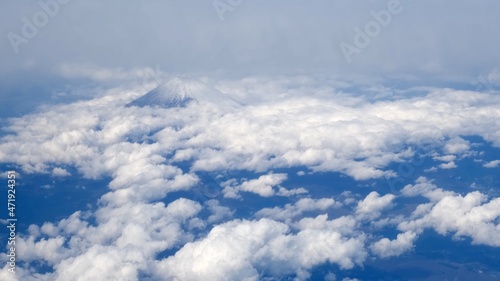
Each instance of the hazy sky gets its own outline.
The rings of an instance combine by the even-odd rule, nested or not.
[[[500,1],[413,1],[409,0],[359,1],[310,1],[288,0],[264,1],[260,0],[150,1],[99,1],[66,0],[67,4],[57,4],[58,9],[45,21],[43,4],[52,0],[35,1],[0,1],[0,74],[19,71],[47,73],[55,72],[63,64],[87,64],[103,67],[128,69],[159,65],[164,71],[204,73],[218,71],[242,76],[255,74],[328,73],[335,75],[369,75],[391,77],[413,76],[460,80],[471,79],[481,74],[486,75],[500,66],[500,54],[497,49],[500,44]],[[340,47],[341,42],[355,46],[356,27],[363,31],[372,27],[368,43],[351,55],[349,64]],[[375,18],[370,12],[389,11],[391,19],[384,18],[383,25],[369,25]],[[33,24],[38,23],[37,32],[28,39],[22,31],[26,23],[23,17]],[[15,35],[25,38],[24,42],[11,43]],[[387,8],[392,5],[392,12]]]

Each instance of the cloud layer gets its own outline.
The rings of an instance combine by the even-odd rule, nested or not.
[[[214,104],[193,103],[184,108],[126,107],[125,105],[143,93],[143,83],[132,88],[119,87],[106,90],[93,99],[42,108],[38,112],[10,120],[0,143],[0,162],[18,164],[23,173],[38,173],[56,177],[75,176],[94,178],[110,177],[109,192],[101,197],[96,210],[76,213],[60,221],[33,225],[19,237],[18,253],[23,265],[16,276],[20,280],[163,280],[256,280],[289,276],[306,281],[315,267],[328,263],[337,271],[361,266],[369,258],[389,258],[410,252],[422,231],[433,228],[438,234],[470,238],[474,244],[500,247],[499,200],[478,191],[463,193],[443,189],[424,177],[392,194],[382,194],[374,191],[364,195],[347,192],[337,197],[313,197],[307,186],[291,187],[286,169],[298,167],[308,172],[338,172],[357,180],[392,178],[402,171],[389,169],[390,164],[409,161],[417,152],[440,163],[460,165],[458,159],[474,156],[474,144],[464,136],[478,135],[495,147],[500,146],[500,99],[491,93],[430,88],[424,94],[404,96],[388,95],[375,99],[362,94],[346,92],[316,82],[310,77],[276,81],[250,77],[238,82],[221,81],[217,84],[222,91],[245,102],[241,109],[229,111]],[[178,197],[179,191],[191,190],[204,183],[200,175],[208,172],[214,174],[214,180],[221,178],[221,196],[201,203]],[[272,207],[265,206],[243,218],[235,218],[236,209],[228,207],[246,200],[249,196],[257,196]],[[417,197],[426,202],[411,206],[409,212],[393,214],[388,209],[398,207],[402,198]],[[39,262],[53,269],[46,273],[36,273]],[[382,230],[388,228],[401,232],[393,237],[386,237]],[[245,171],[257,176],[250,178],[234,171]],[[288,201],[271,201],[280,196]]]

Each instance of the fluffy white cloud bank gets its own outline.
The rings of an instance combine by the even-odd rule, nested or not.
[[[363,237],[348,238],[333,229],[304,229],[295,234],[289,233],[289,227],[285,224],[267,219],[263,219],[256,221],[234,221],[214,227],[205,239],[187,244],[173,256],[157,263],[157,274],[171,280],[260,280],[262,273],[276,277],[292,274],[308,277],[307,271],[316,265],[328,262],[337,264],[342,268],[347,269],[363,262],[367,254],[364,249]]]
[[[180,161],[193,161],[192,171],[239,169],[263,172],[277,167],[306,166],[315,171],[339,171],[360,180],[395,175],[390,171],[384,171],[384,167],[392,162],[407,158],[414,153],[413,147],[430,144],[447,155],[462,154],[471,146],[459,135],[479,135],[496,145],[500,145],[498,105],[500,98],[492,94],[450,90],[433,90],[426,95],[390,101],[370,101],[362,97],[313,87],[308,83],[301,95],[281,85],[269,85],[259,88],[260,94],[282,92],[282,99],[275,98],[262,103],[251,104],[234,112],[225,113],[207,104],[194,104],[186,108],[169,109],[124,107],[132,98],[140,95],[133,90],[141,90],[141,86],[131,90],[111,89],[100,98],[47,108],[39,113],[12,120],[7,128],[12,134],[1,139],[0,162],[14,161],[29,172],[47,172],[61,164],[76,166],[85,177],[98,177],[111,174],[115,179],[113,186],[117,187],[140,174],[160,180],[173,176],[168,170],[168,165]],[[266,196],[273,194],[268,186],[256,186],[246,183],[239,188]],[[443,168],[451,168],[455,163],[443,164]],[[230,94],[234,87],[225,88]]]
[[[253,85],[260,98],[253,99],[245,92],[236,94],[248,104],[234,111],[221,110],[212,104],[193,103],[186,107],[173,109],[125,107],[128,102],[142,94],[142,85],[129,89],[115,88],[102,93],[95,99],[44,108],[33,114],[10,120],[0,143],[0,162],[18,164],[25,173],[43,173],[56,177],[69,176],[68,165],[85,178],[111,177],[110,191],[99,200],[98,209],[93,213],[78,212],[59,222],[30,227],[30,232],[19,237],[19,260],[27,263],[16,276],[21,280],[138,280],[139,276],[178,280],[256,280],[265,276],[293,275],[306,280],[312,267],[329,262],[344,270],[363,263],[370,253],[380,257],[397,256],[411,249],[418,235],[426,228],[434,228],[440,233],[471,237],[474,243],[500,246],[499,227],[495,222],[499,215],[499,201],[477,192],[462,195],[443,190],[422,178],[402,190],[401,196],[425,196],[430,202],[418,206],[410,216],[392,220],[402,233],[392,240],[365,233],[368,220],[392,218],[385,211],[397,201],[396,195],[373,192],[360,200],[350,199],[355,204],[342,204],[334,198],[301,198],[289,204],[258,210],[251,219],[233,220],[234,211],[214,199],[201,204],[185,199],[178,199],[167,205],[159,201],[177,191],[193,189],[201,180],[196,173],[203,171],[249,170],[263,174],[255,179],[232,178],[225,182],[223,193],[226,198],[241,198],[248,192],[264,197],[283,196],[291,197],[308,193],[306,188],[286,189],[287,174],[271,172],[279,168],[305,166],[313,172],[326,171],[340,172],[359,180],[395,175],[387,169],[388,164],[410,158],[422,145],[438,160],[451,163],[472,149],[472,145],[459,136],[477,134],[498,147],[500,136],[500,97],[491,94],[450,90],[431,90],[425,95],[375,101],[361,95],[343,93],[330,87],[316,86],[306,79],[300,90],[290,90],[286,83],[280,86],[254,79],[241,82]],[[38,274],[33,264],[40,261],[53,268],[53,272]],[[348,215],[328,219],[334,209],[346,208]],[[174,254],[159,261],[156,256],[177,247],[181,248]],[[203,228],[209,233],[199,238],[193,233]],[[224,89],[229,93],[237,89],[229,82]],[[187,162],[192,165],[184,170],[177,166]],[[269,92],[280,98],[264,98]]]
[[[409,220],[401,222],[398,226],[399,230],[420,233],[427,228],[432,228],[442,235],[451,234],[456,238],[465,237],[471,237],[473,244],[480,244],[498,247],[500,244],[500,225],[497,220],[500,216],[500,198],[489,199],[486,195],[476,191],[463,195],[441,189],[436,186],[431,182],[424,178],[419,178],[417,185],[408,185],[402,190],[402,194],[406,196],[414,196],[421,195],[429,198],[432,202],[419,205],[412,214]]]
[[[420,233],[427,228],[434,228],[439,234],[471,237],[474,243],[500,247],[499,225],[495,223],[500,215],[499,197],[489,201],[486,196],[478,192],[472,192],[464,196],[439,188],[423,177],[414,185],[408,185],[402,191],[402,196],[424,196],[431,202],[418,205],[408,217],[399,217],[393,221],[402,232],[393,240],[368,233],[366,226],[367,218],[361,214],[376,213],[373,218],[392,218],[391,213],[383,211],[397,199],[393,194],[380,195],[374,192],[357,201],[350,214],[331,219],[326,213],[344,206],[331,198],[312,199],[304,198],[282,207],[265,208],[256,213],[257,220],[230,220],[233,212],[215,200],[206,201],[205,208],[211,213],[205,220],[199,216],[203,206],[191,200],[179,199],[166,206],[162,203],[133,203],[117,206],[110,204],[103,206],[94,213],[78,212],[56,224],[46,223],[41,226],[30,225],[29,233],[21,236],[18,243],[18,258],[29,264],[17,270],[19,280],[140,280],[139,276],[147,276],[152,280],[261,280],[265,277],[280,278],[284,276],[295,276],[296,280],[308,280],[312,268],[329,262],[340,270],[362,265],[370,253],[377,257],[386,258],[398,256],[412,249]],[[54,268],[53,272],[38,275],[32,265],[42,262]],[[207,234],[197,238],[192,232],[193,228],[202,228],[215,223]],[[162,259],[157,258],[157,254],[175,247],[181,247],[174,254]],[[89,217],[95,218],[95,223],[89,223]]]
[[[31,266],[19,268],[15,276],[21,280],[137,280],[138,273],[142,270],[146,270],[153,261],[156,255],[179,244],[191,240],[192,236],[184,230],[190,219],[194,217],[202,208],[198,203],[185,199],[179,199],[166,206],[162,203],[130,203],[119,207],[111,206],[101,207],[93,216],[97,225],[91,225],[88,221],[88,216],[79,211],[55,224],[46,223],[39,227],[34,225],[30,226],[30,233],[19,237],[17,243],[17,253],[18,261],[44,263],[54,268],[54,272],[41,275],[33,274]],[[1,254],[4,259],[6,254]]]

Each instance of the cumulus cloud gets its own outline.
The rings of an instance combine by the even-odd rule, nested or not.
[[[71,172],[70,174],[66,169],[57,167],[52,170],[52,176],[60,177],[64,177],[71,176]]]
[[[351,268],[365,259],[366,255],[363,245],[362,238],[346,238],[337,232],[325,230],[304,230],[292,235],[287,225],[267,219],[262,219],[257,221],[242,221],[238,220],[219,225],[213,228],[206,238],[187,244],[173,256],[157,263],[156,274],[165,278],[191,280],[258,280],[261,275],[281,276],[293,274],[309,276],[302,271],[308,271],[314,266],[326,262],[334,263],[343,268]],[[295,255],[296,250],[301,253],[300,255]],[[291,246],[295,251],[289,251]]]
[[[500,246],[500,235],[498,235],[500,229],[500,225],[496,222],[500,214],[499,208],[500,204],[500,198],[496,198],[489,200],[487,196],[477,191],[469,193],[464,196],[450,192],[445,192],[432,186],[428,183],[420,183],[415,186],[406,188],[406,193],[418,192],[432,199],[431,203],[422,204],[417,207],[413,213],[411,220],[401,222],[397,228],[403,231],[411,231],[416,233],[420,233],[426,228],[432,228],[442,235],[451,234],[455,237],[471,237],[473,244],[480,244],[492,246]]]
[[[194,104],[187,108],[172,109],[127,107],[122,106],[143,92],[139,86],[128,89],[116,88],[103,93],[102,97],[61,106],[50,107],[39,113],[12,120],[7,129],[13,134],[2,138],[0,161],[14,161],[28,172],[48,172],[52,165],[73,165],[86,177],[95,178],[111,174],[115,175],[114,187],[128,180],[125,170],[132,169],[131,179],[143,165],[149,165],[153,178],[169,177],[161,171],[170,169],[166,165],[182,161],[192,161],[192,171],[245,170],[264,172],[274,168],[296,166],[308,166],[313,171],[339,171],[360,180],[394,175],[393,171],[383,169],[392,162],[407,159],[415,152],[407,147],[431,142],[435,148],[458,153],[465,143],[457,136],[477,134],[498,146],[496,125],[493,121],[497,115],[498,97],[489,94],[448,90],[437,90],[424,96],[392,101],[374,102],[358,97],[354,99],[329,88],[328,96],[302,97],[310,92],[314,93],[314,85],[300,96],[286,90],[286,80],[274,91],[283,91],[287,99],[274,98],[266,103],[250,105],[236,112],[224,112],[207,104]],[[266,196],[274,195],[277,191],[265,184],[257,186],[255,181],[238,186],[237,191],[251,191]],[[442,167],[452,167],[450,162]],[[447,135],[452,141],[444,140]],[[229,85],[226,90],[231,93]]]
[[[22,280],[38,280],[38,278],[53,280],[107,280],[112,279],[135,280],[139,270],[144,270],[155,258],[157,254],[176,245],[185,243],[190,240],[191,236],[183,231],[184,226],[188,219],[194,216],[202,209],[198,203],[185,199],[178,199],[166,206],[162,203],[148,204],[127,204],[120,207],[106,206],[98,209],[94,215],[97,225],[92,225],[87,222],[88,214],[77,212],[56,224],[46,223],[40,228],[34,226],[30,227],[30,236],[20,236],[17,241],[18,261],[27,262],[27,267],[19,269]],[[54,267],[54,272],[39,276],[30,274],[31,262],[44,263]],[[2,254],[3,259],[7,254]]]
[[[470,142],[465,140],[460,137],[455,137],[451,139],[445,144],[443,151],[444,149],[445,153],[453,154],[458,154],[463,153],[469,150],[470,148]]]
[[[303,230],[311,229],[335,231],[340,233],[344,235],[357,235],[361,237],[365,234],[357,228],[359,226],[359,222],[356,218],[351,215],[343,216],[330,220],[328,214],[323,214],[316,217],[306,217],[302,218],[298,221],[292,222],[291,226],[296,229]]]
[[[484,164],[483,167],[488,168],[495,168],[499,166],[500,166],[500,160],[495,160],[491,161],[487,163]]]
[[[457,193],[450,191],[446,191],[442,189],[437,187],[436,185],[432,183],[434,181],[428,179],[424,177],[419,177],[416,181],[416,185],[407,185],[400,191],[403,196],[409,197],[422,196],[427,198],[433,202],[439,201],[440,200],[447,196],[453,196]]]
[[[304,190],[288,190],[280,186],[279,185],[287,179],[287,174],[275,174],[271,173],[266,175],[261,176],[257,179],[242,182],[239,186],[229,186],[224,189],[224,197],[233,198],[237,198],[240,191],[254,193],[259,195],[263,197],[268,197],[272,196],[276,194],[274,187],[279,186],[278,194],[284,196],[288,196],[296,194],[304,193]]]
[[[223,206],[221,206],[217,200],[213,199],[209,200],[205,203],[208,207],[208,209],[211,213],[211,215],[207,218],[207,222],[211,224],[214,223],[220,222],[225,219],[231,218],[235,212],[230,209],[230,208]]]
[[[93,99],[43,108],[32,114],[9,120],[0,143],[0,162],[17,164],[24,172],[64,175],[67,167],[86,178],[110,177],[109,192],[100,198],[97,211],[90,213],[79,212],[62,220],[33,227],[19,238],[19,254],[28,265],[19,272],[22,280],[36,280],[31,262],[41,261],[54,269],[39,278],[69,280],[78,275],[99,280],[96,276],[104,271],[116,274],[121,280],[133,279],[142,272],[175,278],[189,277],[193,280],[258,279],[263,271],[270,276],[292,275],[305,279],[312,267],[329,262],[346,269],[362,263],[368,254],[365,245],[368,235],[357,228],[370,219],[380,218],[395,202],[395,195],[372,192],[359,201],[351,198],[344,203],[355,204],[351,214],[329,220],[331,209],[342,206],[333,198],[293,198],[308,193],[307,187],[286,189],[287,174],[270,172],[292,167],[318,172],[340,172],[359,181],[396,174],[387,167],[394,162],[402,162],[414,156],[417,148],[429,144],[423,152],[433,156],[436,151],[447,153],[435,159],[450,164],[471,146],[459,136],[478,135],[498,147],[500,138],[498,125],[500,97],[486,93],[434,89],[425,94],[397,99],[372,100],[366,96],[343,92],[332,87],[318,86],[309,79],[298,80],[301,92],[290,88],[291,79],[284,79],[277,84],[263,83],[256,77],[241,82],[257,93],[258,99],[252,100],[252,91],[237,93],[248,103],[238,111],[228,112],[212,104],[194,103],[184,108],[124,107],[129,102],[142,94],[142,85],[106,90]],[[371,247],[372,253],[379,256],[397,255],[410,249],[416,235],[426,228],[434,228],[440,233],[471,237],[475,243],[498,246],[497,199],[488,200],[481,192],[462,195],[441,189],[425,178],[420,178],[415,184],[406,186],[401,192],[401,196],[422,196],[430,199],[429,203],[419,205],[409,217],[397,222],[402,234],[393,240],[378,237]],[[223,195],[232,198],[252,193],[267,198],[273,196],[289,196],[293,203],[261,209],[255,213],[256,220],[233,220],[234,211],[215,199],[202,204],[181,198],[168,204],[160,202],[175,192],[189,190],[201,182],[198,172],[240,171],[258,172],[259,178],[245,179],[234,176],[223,184]],[[78,264],[89,266],[92,259],[107,264],[90,272],[77,271]],[[177,254],[155,262],[157,254],[180,246]],[[206,236],[198,237],[189,231],[208,227]],[[235,88],[228,81],[224,90],[229,93]],[[291,255],[291,246],[305,255]],[[265,97],[268,92],[278,92],[281,96]]]
[[[438,166],[442,169],[452,169],[457,168],[457,166],[454,161],[452,161],[450,162],[441,164]]]
[[[382,210],[391,207],[392,202],[396,196],[392,194],[388,194],[381,197],[379,193],[375,192],[372,192],[364,199],[358,203],[355,213],[361,218],[366,219],[374,219],[380,216]]]
[[[287,189],[283,187],[280,187],[277,193],[278,196],[282,196],[287,197],[294,196],[302,194],[308,193],[308,190],[302,187],[299,188]]]
[[[325,275],[324,280],[327,281],[336,281],[336,275],[334,273],[330,272],[329,272]]]
[[[398,234],[396,240],[391,240],[384,238],[374,243],[370,248],[376,255],[385,258],[394,256],[398,256],[407,251],[413,247],[413,243],[417,237],[416,233],[409,231],[404,233]]]
[[[242,3],[221,16],[208,1],[69,1],[25,42],[16,47],[9,41],[13,33],[22,34],[24,22],[48,11],[40,7],[45,1],[0,1],[0,34],[9,35],[0,42],[0,81],[3,105],[19,90],[5,90],[3,84],[21,84],[54,74],[61,75],[49,82],[60,85],[61,78],[97,85],[95,89],[77,97],[93,98],[60,105],[42,107],[28,115],[4,121],[0,140],[0,162],[15,166],[22,173],[37,173],[55,177],[79,176],[89,179],[109,179],[109,191],[98,200],[96,211],[79,211],[63,219],[33,225],[18,237],[18,272],[14,278],[22,281],[41,280],[258,280],[264,277],[279,279],[288,275],[299,280],[311,279],[311,270],[326,263],[345,270],[361,264],[372,254],[378,257],[396,256],[408,250],[424,228],[433,228],[442,234],[469,237],[476,243],[498,246],[498,201],[480,193],[459,194],[441,189],[425,177],[401,190],[400,196],[423,196],[431,201],[418,206],[410,215],[395,219],[385,211],[397,203],[395,195],[373,192],[364,197],[348,197],[342,204],[332,198],[318,196],[306,185],[290,189],[283,169],[296,168],[312,173],[338,172],[359,181],[397,176],[390,164],[404,162],[419,153],[438,157],[440,169],[455,168],[457,159],[470,152],[471,145],[464,136],[476,135],[500,147],[500,97],[492,91],[498,85],[500,56],[498,51],[499,33],[497,2],[474,3],[458,0],[452,5],[440,3],[404,3],[403,15],[348,64],[338,46],[354,39],[353,27],[365,24],[372,10],[377,12],[387,4],[376,1],[228,1]],[[249,73],[327,72],[324,78],[303,77],[244,77],[214,82],[221,91],[246,105],[231,112],[201,101],[183,108],[125,107],[165,77],[159,64],[174,72],[195,73],[217,71],[213,76],[240,77]],[[470,80],[476,78],[477,72],[490,73],[478,79],[486,92],[431,88],[397,89],[378,84],[372,74],[414,82],[416,73],[436,79]],[[203,172],[224,173],[239,170],[260,176],[246,178],[235,176],[221,184],[224,197],[199,202],[177,197],[204,183]],[[224,204],[238,204],[249,196],[259,195],[265,204],[251,219],[233,220],[237,211]],[[401,234],[391,240],[366,232],[366,220],[379,218],[399,227]],[[59,89],[46,95],[55,99],[71,95]],[[27,98],[43,96],[35,86]],[[11,280],[4,267],[0,279]],[[484,167],[499,167],[494,160]],[[325,279],[338,279],[332,272]],[[471,53],[471,42],[483,42],[475,45]],[[345,80],[334,80],[331,73]],[[429,15],[421,22],[421,14]]]
[[[499,198],[490,199],[486,195],[476,191],[462,195],[452,191],[443,190],[424,177],[419,177],[414,185],[407,185],[401,191],[401,195],[410,197],[421,196],[428,198],[429,202],[418,205],[409,217],[399,217],[391,222],[397,224],[397,228],[402,232],[393,240],[383,238],[369,246],[374,254],[381,257],[397,256],[411,249],[419,234],[428,228],[432,228],[438,233],[444,235],[451,235],[456,238],[467,237],[472,238],[472,243],[498,247],[500,243],[500,236],[496,234],[500,228],[498,221],[500,214],[498,207],[500,203]]]
[[[287,221],[301,215],[306,212],[317,211],[325,211],[330,208],[339,207],[341,204],[333,199],[331,198],[314,199],[308,198],[303,198],[292,204],[286,204],[282,209],[281,207],[267,208],[262,209],[256,212],[255,216],[261,218],[271,218],[275,220],[283,221]]]

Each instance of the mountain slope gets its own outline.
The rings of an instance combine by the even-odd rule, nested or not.
[[[236,108],[240,106],[238,102],[214,88],[194,78],[182,77],[177,76],[170,79],[156,88],[128,104],[127,107],[132,106],[145,107],[145,106],[170,108],[175,107],[183,107],[194,101],[202,103],[209,103],[224,107]]]

